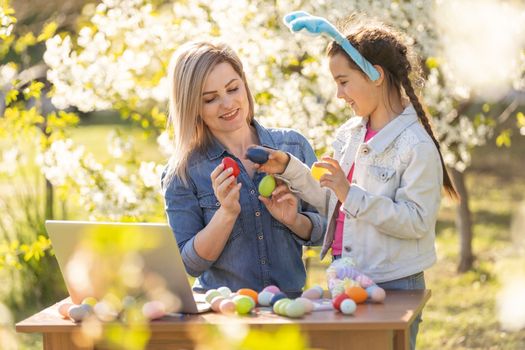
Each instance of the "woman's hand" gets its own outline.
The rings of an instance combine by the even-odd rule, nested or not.
[[[331,173],[327,173],[321,176],[320,180],[319,180],[321,187],[325,187],[329,188],[333,191],[340,202],[343,203],[346,199],[348,192],[350,188],[350,184],[338,161],[331,157],[327,156],[323,156],[321,159],[324,161],[314,163],[315,166],[321,167],[326,169]]]
[[[283,224],[289,227],[294,225],[298,218],[298,199],[288,188],[284,183],[278,181],[278,185],[272,193],[271,198],[266,198],[262,196],[259,196],[259,200],[263,203],[274,218]]]
[[[222,210],[226,215],[237,217],[241,210],[239,199],[240,199],[240,189],[243,183],[237,183],[236,179],[232,174],[232,167],[225,170],[223,164],[219,164],[212,172],[210,176],[214,193],[221,206],[219,210]]]
[[[265,150],[269,153],[268,160],[265,164],[260,164],[254,163],[254,167],[260,172],[264,172],[270,174],[282,174],[285,170],[290,160],[290,156],[285,152],[264,147],[260,146],[256,146]]]

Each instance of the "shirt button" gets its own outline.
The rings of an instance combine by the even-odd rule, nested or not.
[[[220,202],[216,202],[216,204],[215,204],[217,207],[220,206]]]
[[[351,250],[351,246],[345,246],[344,248],[346,252],[351,252],[352,248]]]
[[[264,265],[266,264],[266,259],[262,258],[264,259],[261,259],[261,264]]]
[[[264,236],[263,238],[263,234],[261,234],[257,236],[259,240],[263,240]]]
[[[255,214],[256,217],[258,217],[262,214],[258,211],[256,211]]]
[[[250,190],[250,194],[253,194],[251,195],[255,194],[255,190],[251,189],[253,190]]]
[[[366,146],[364,146],[362,150],[362,153],[366,155],[369,153],[369,148]]]

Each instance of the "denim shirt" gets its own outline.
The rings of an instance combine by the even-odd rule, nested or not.
[[[165,183],[163,174],[163,189],[168,222],[175,235],[187,272],[197,278],[192,289],[202,291],[223,286],[227,286],[235,291],[241,288],[251,288],[258,291],[269,285],[277,285],[282,291],[291,295],[299,293],[304,286],[306,274],[302,258],[302,246],[320,245],[323,239],[326,220],[319,215],[313,207],[304,202],[299,202],[299,212],[307,216],[313,224],[310,240],[306,241],[296,235],[272,216],[258,198],[258,185],[265,174],[256,172],[252,180],[240,161],[215,140],[205,152],[194,152],[190,157],[188,164],[188,187],[176,176],[169,184]],[[208,224],[220,205],[213,191],[210,175],[226,156],[236,159],[241,171],[237,179],[242,185],[240,193],[241,212],[238,217],[223,251],[215,261],[210,261],[199,256],[195,251],[194,244],[195,235]],[[310,167],[316,159],[314,152],[306,139],[300,133],[287,129],[266,129],[253,120],[261,145],[289,152]]]

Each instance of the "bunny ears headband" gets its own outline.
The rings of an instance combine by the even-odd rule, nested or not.
[[[314,16],[304,11],[297,11],[287,14],[283,19],[288,28],[293,32],[297,32],[304,30],[314,35],[326,34],[337,42],[368,77],[373,81],[377,80],[380,76],[378,71],[373,67],[371,63],[362,56],[350,43],[329,21],[322,17]]]

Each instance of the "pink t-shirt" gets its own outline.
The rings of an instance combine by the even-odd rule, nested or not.
[[[332,255],[341,255],[342,251],[342,241],[344,224],[345,216],[344,212],[340,208],[340,202],[335,210],[339,210],[338,216],[336,220],[336,224],[334,236],[334,239],[332,243]],[[365,142],[369,141],[369,140],[379,132],[371,129],[367,126],[367,131],[365,135]],[[351,184],[354,168],[354,164],[352,165],[349,172],[347,178]]]

